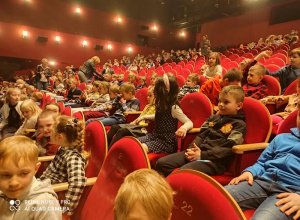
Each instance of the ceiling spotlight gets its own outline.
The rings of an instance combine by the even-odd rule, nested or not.
[[[24,30],[23,29],[22,36],[24,39],[28,37],[28,31]]]
[[[80,14],[81,12],[81,8],[77,7],[76,9],[76,13]]]
[[[110,52],[112,49],[112,45],[110,44],[108,44],[107,47]]]
[[[180,35],[184,37],[185,36],[185,32],[183,30]]]
[[[55,38],[56,43],[60,43],[61,38],[60,40],[60,36],[57,35]]]
[[[157,31],[155,30],[157,30],[157,26],[155,24],[153,27],[153,30]]]
[[[82,46],[85,47],[87,47],[87,43],[88,44],[86,40],[83,40],[82,42]]]
[[[118,23],[121,23],[122,22],[122,18],[120,17],[118,17],[117,20]]]
[[[128,47],[128,53],[131,53],[132,51],[132,47]]]

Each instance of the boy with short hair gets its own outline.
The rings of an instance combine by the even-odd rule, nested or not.
[[[146,83],[147,79],[146,76],[140,76],[139,79],[139,85],[136,86],[136,91],[143,88],[147,88]]]
[[[116,124],[124,124],[125,122],[125,117],[124,112],[137,111],[138,111],[140,107],[140,103],[138,99],[135,98],[135,88],[133,84],[127,83],[125,83],[120,86],[120,92],[122,96],[120,100],[121,104],[120,108],[116,110],[114,114],[110,116],[106,116],[94,119],[88,120],[86,123],[86,125],[95,120],[98,120],[102,122],[104,126],[110,126]]]
[[[188,76],[184,86],[180,89],[180,91],[178,95],[178,100],[180,101],[185,95],[196,92],[199,92],[200,86],[199,87],[200,79],[200,78],[198,74],[194,73],[189,75]]]
[[[70,84],[70,88],[68,92],[67,97],[66,97],[68,102],[74,103],[77,98],[78,101],[78,98],[73,96],[80,96],[82,92],[77,86],[77,80],[75,79],[71,79],[69,80]]]
[[[124,73],[119,73],[118,75],[117,82],[118,80],[118,85],[121,86],[124,82]]]
[[[44,219],[49,219],[58,220],[62,218],[61,208],[59,203],[57,200],[57,196],[51,186],[50,181],[43,181],[37,180],[34,176],[39,168],[40,164],[38,161],[38,149],[34,142],[27,137],[23,136],[13,136],[5,139],[0,142],[0,219],[31,219],[35,220]]]
[[[259,64],[258,65],[252,66],[249,70],[247,79],[247,83],[243,85],[243,88],[245,92],[245,96],[248,97],[253,98],[258,100],[263,98],[267,95],[268,89],[266,85],[262,84],[262,79],[263,79],[266,72],[266,68],[263,65]]]
[[[222,88],[229,85],[240,85],[242,78],[242,74],[237,68],[233,68],[229,70],[228,70],[224,76],[222,78],[218,76],[216,76],[213,78],[206,81],[202,86],[200,90],[200,93],[202,93],[208,97],[213,105],[213,106],[217,106],[218,104],[218,100],[219,94]]]
[[[299,174],[300,158],[299,160],[300,150],[299,146],[300,140],[300,135],[299,131],[300,127],[300,110],[297,117],[297,128],[292,128],[290,133],[278,134],[260,156],[257,162],[253,165],[245,169],[241,175],[233,179],[225,188],[230,193],[240,206],[242,210],[251,209],[257,209],[253,216],[253,219],[260,219],[269,220],[278,219],[282,220],[293,219],[298,219],[300,216],[300,187]],[[300,106],[300,102],[298,102],[298,109]]]
[[[202,126],[199,133],[192,143],[189,146],[187,150],[164,157],[159,159],[156,164],[156,170],[166,176],[168,176],[175,168],[186,169],[193,169],[211,175],[219,175],[223,173],[232,153],[232,147],[243,142],[246,132],[246,125],[244,121],[244,114],[240,111],[243,105],[244,97],[244,90],[239,86],[231,85],[223,88],[219,95],[219,103],[218,105],[220,114],[209,117]]]
[[[300,78],[300,48],[296,48],[292,50],[289,55],[290,61],[290,65],[285,66],[281,68],[277,71],[272,73],[267,72],[267,74],[271,74],[270,75],[275,77],[279,77],[279,81],[281,86],[282,92],[283,94],[285,90],[294,80],[296,80],[299,76]]]

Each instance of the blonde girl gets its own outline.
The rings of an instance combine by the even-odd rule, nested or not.
[[[221,77],[222,77],[222,66],[220,64],[221,62],[219,54],[215,52],[211,52],[209,55],[209,58],[208,65],[203,74],[207,79],[209,79],[217,75]]]
[[[81,196],[83,190],[86,184],[85,169],[85,157],[81,154],[85,152],[83,151],[84,139],[84,122],[80,120],[66,116],[59,116],[56,120],[52,128],[52,132],[50,138],[52,144],[55,144],[60,146],[58,150],[54,159],[40,178],[42,180],[47,179],[51,179],[51,184],[56,184],[64,182],[68,182],[68,189],[65,194],[65,201],[69,201],[69,204],[64,204],[63,217],[67,217],[67,215],[72,215],[78,203]]]
[[[20,100],[21,93],[20,89],[16,88],[9,88],[6,93],[5,96],[5,103],[1,109],[2,116],[2,120],[0,124],[0,126],[1,138],[10,137],[8,136],[13,136],[14,134],[19,128],[22,124],[22,120],[21,115],[22,115],[20,107],[22,103]]]
[[[24,117],[24,121],[22,125],[15,133],[15,135],[22,135],[26,136],[26,129],[34,129],[36,125],[38,117],[41,112],[41,110],[33,100],[29,99],[24,101],[23,102],[20,107],[22,114],[23,119]]]

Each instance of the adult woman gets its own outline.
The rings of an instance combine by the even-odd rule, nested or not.
[[[96,65],[100,63],[100,58],[97,56],[93,56],[92,58],[84,62],[85,63],[81,66],[79,71],[78,74],[80,81],[83,82],[87,83],[89,79],[91,79],[93,76],[95,72],[96,74],[96,76],[100,79],[98,80],[103,80],[103,77],[100,72],[97,71],[96,66]]]
[[[208,41],[208,37],[207,35],[203,35],[203,38],[201,42],[201,54],[205,56],[207,59],[209,52],[210,47],[211,45],[209,39]]]
[[[41,61],[41,64],[38,65],[36,69],[36,73],[35,80],[37,84],[37,89],[40,90],[46,90],[48,86],[49,78],[51,75],[51,70],[49,66],[48,65],[48,60],[45,58],[44,57]]]

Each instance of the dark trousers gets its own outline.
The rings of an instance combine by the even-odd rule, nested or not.
[[[172,173],[175,169],[179,168],[180,169],[190,169],[199,171],[209,175],[219,175],[224,172],[223,170],[219,170],[216,165],[212,162],[205,162],[200,160],[198,161],[189,162],[185,157],[185,151],[175,153],[161,158],[157,161],[155,169],[160,173],[164,175],[165,177]]]
[[[122,138],[126,136],[132,136],[131,132],[126,128],[121,128],[117,123],[116,125],[112,125],[107,135],[108,146],[108,150],[110,149],[113,144]]]

